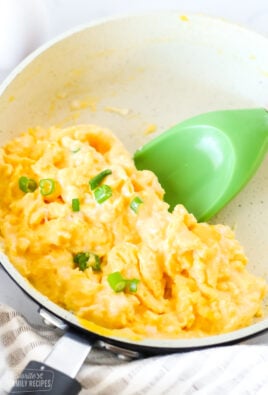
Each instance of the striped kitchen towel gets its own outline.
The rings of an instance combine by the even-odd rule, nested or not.
[[[81,395],[179,395],[190,395],[194,394],[211,395],[268,395],[268,346],[254,344],[240,344],[240,345],[221,347],[183,353],[153,357],[127,362],[122,361],[112,353],[96,348],[91,352],[78,375],[78,379],[81,383],[83,388]],[[15,378],[30,360],[43,361],[60,335],[57,331],[41,326],[31,326],[20,314],[9,307],[0,304],[0,395],[7,394],[14,382]]]

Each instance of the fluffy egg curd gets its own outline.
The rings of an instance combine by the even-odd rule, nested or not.
[[[52,301],[71,312],[84,322],[88,321],[110,330],[114,335],[161,338],[172,338],[197,337],[225,333],[251,324],[254,317],[261,316],[262,301],[266,292],[266,282],[247,271],[247,259],[241,246],[229,226],[200,223],[181,205],[177,205],[171,214],[168,210],[168,205],[163,200],[164,192],[154,174],[149,171],[137,171],[131,157],[122,144],[110,131],[96,126],[82,125],[62,129],[54,127],[44,130],[40,128],[32,129],[6,144],[0,151],[0,171],[1,175],[0,196],[0,234],[2,249],[19,272],[38,290]]]

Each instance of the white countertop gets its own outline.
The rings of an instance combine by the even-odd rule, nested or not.
[[[135,13],[148,10],[175,9],[182,13],[200,13],[213,16],[221,17],[233,22],[241,24],[268,37],[268,0],[262,0],[187,0],[187,2],[179,0],[137,0],[131,3],[124,0],[99,0],[96,2],[85,0],[46,0],[46,8],[42,9],[43,15],[45,19],[45,31],[39,43],[43,42],[77,25],[85,24],[95,19],[111,16],[130,13]],[[24,295],[22,291],[11,281],[6,273],[0,267],[0,302],[11,306],[23,314],[31,323],[40,323],[40,319],[37,313],[38,308],[36,304]],[[255,343],[268,343],[268,334],[257,337],[252,341]],[[7,68],[1,70],[1,58],[0,60],[0,82],[10,72]],[[0,0],[0,15],[2,5],[5,0]],[[24,6],[26,1],[30,3],[31,0],[24,0]],[[17,0],[11,0],[14,4]]]

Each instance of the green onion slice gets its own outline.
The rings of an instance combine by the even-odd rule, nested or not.
[[[21,176],[18,181],[19,187],[22,191],[26,193],[30,192],[34,192],[37,188],[37,183],[32,179],[25,176]]]
[[[128,280],[128,288],[129,292],[137,292],[137,286],[139,282],[139,280],[137,279],[130,279],[132,280]]]
[[[88,262],[89,266],[91,267],[93,271],[101,271],[101,258],[97,255],[93,253],[90,253],[89,259]]]
[[[130,204],[130,208],[136,213],[138,212],[138,209],[141,203],[142,205],[143,201],[140,197],[136,196],[135,199],[134,197]]]
[[[111,174],[112,174],[112,171],[110,169],[106,169],[104,170],[90,180],[89,183],[91,190],[93,190],[97,188],[101,183],[104,179],[106,177]]]
[[[73,200],[72,198],[72,210],[73,212],[77,212],[80,211],[80,202],[78,198],[74,198]]]
[[[137,292],[137,285],[140,281],[137,279],[124,279],[121,274],[120,272],[114,272],[109,274],[107,279],[110,286],[115,292],[120,292],[128,290],[130,292]]]
[[[94,196],[96,201],[100,204],[107,200],[108,199],[112,196],[112,191],[111,187],[105,184],[98,187],[94,190]]]
[[[110,286],[115,292],[119,292],[124,291],[127,285],[127,281],[123,278],[120,272],[114,272],[109,274],[107,279]]]
[[[81,149],[81,147],[76,147],[78,148],[73,148],[75,149],[71,150],[72,153],[76,153],[80,151]]]
[[[89,253],[85,252],[80,252],[73,256],[73,261],[79,268],[82,271],[86,270],[88,267]]]
[[[83,271],[91,267],[93,271],[101,271],[101,260],[99,256],[94,253],[90,252],[82,252],[75,254],[73,257],[73,261],[79,268],[79,270]]]
[[[55,181],[52,179],[49,178],[45,179],[41,179],[39,183],[40,191],[43,196],[47,196],[52,194],[55,190]]]

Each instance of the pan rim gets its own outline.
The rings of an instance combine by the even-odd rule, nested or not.
[[[80,24],[73,28],[69,29],[44,43],[24,58],[8,75],[0,85],[0,98],[10,84],[31,62],[55,45],[71,37],[76,34],[88,29],[100,26],[109,23],[117,22],[122,20],[144,18],[159,15],[186,15],[178,10],[172,9],[174,10],[156,10],[152,12],[143,12],[131,14],[120,14],[108,17],[99,18],[85,24]],[[188,12],[187,15],[190,18],[197,18],[201,20],[206,20],[212,23],[216,23],[221,24],[227,27],[239,29],[240,31],[251,35],[259,39],[264,40],[268,43],[268,37],[262,34],[248,28],[241,24],[227,20],[221,17],[212,16],[201,13],[194,13]]]

